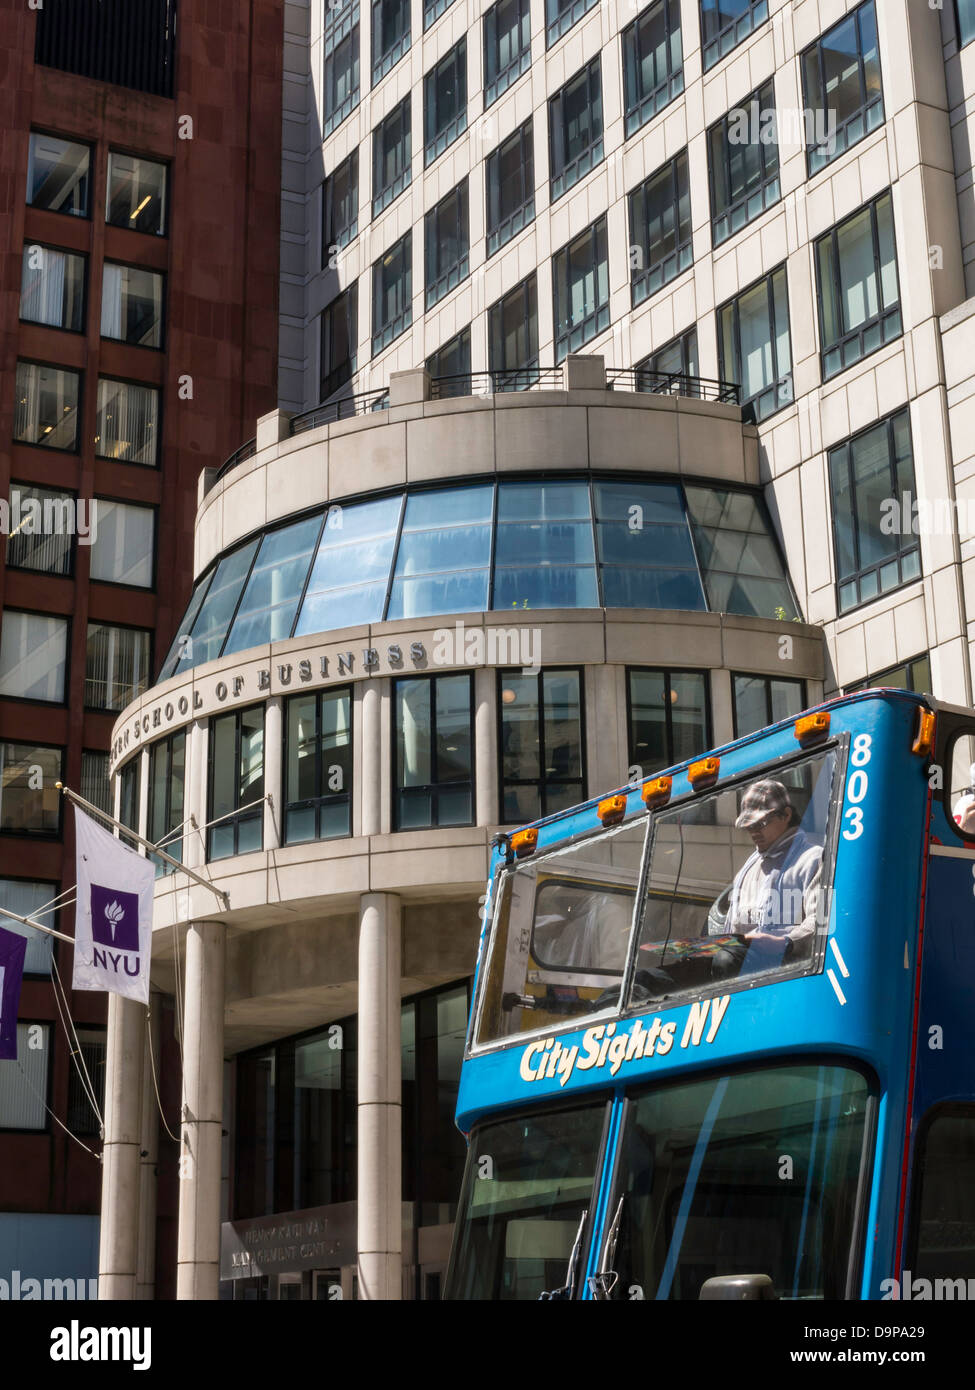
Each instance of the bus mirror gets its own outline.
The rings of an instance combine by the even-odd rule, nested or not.
[[[699,1301],[712,1300],[774,1300],[776,1296],[771,1278],[764,1274],[743,1274],[711,1277],[703,1283],[699,1296]]]

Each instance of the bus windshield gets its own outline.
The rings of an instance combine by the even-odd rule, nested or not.
[[[830,814],[839,793],[837,749],[828,749],[715,793],[700,796],[507,868],[501,874],[474,1042],[483,1045],[625,1007],[651,1006],[808,973],[821,968],[828,916]]]

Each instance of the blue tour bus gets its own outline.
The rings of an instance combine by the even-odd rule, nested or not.
[[[456,1117],[469,1148],[444,1296],[456,1299],[929,1298],[975,1296],[975,815],[954,817],[975,750],[975,713],[902,691],[871,691],[834,700],[640,783],[499,837],[495,842]],[[775,814],[786,815],[793,867],[764,879],[758,917],[773,929],[752,940],[741,929],[750,873],[777,825]]]

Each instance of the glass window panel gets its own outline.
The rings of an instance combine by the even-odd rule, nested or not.
[[[323,243],[322,269],[330,265],[332,256],[346,245],[358,232],[358,151],[354,150],[323,183],[323,214],[322,221]]]
[[[688,486],[685,493],[711,612],[724,611],[762,617],[786,619],[798,616],[783,566],[765,524],[756,500],[750,493]]]
[[[91,548],[90,576],[94,580],[151,588],[153,583],[154,561],[154,510],[95,498],[97,509],[97,533]]]
[[[10,491],[10,526],[7,541],[7,566],[39,571],[59,575],[69,575],[72,569],[73,537],[78,529],[89,533],[90,504],[82,503],[80,522],[76,498],[71,494],[24,483],[13,482]]]
[[[154,272],[130,266],[106,262],[103,267],[101,332],[103,337],[119,340],[130,344],[161,348],[162,342],[163,276]]]
[[[149,234],[164,235],[166,228],[166,201],[167,169],[165,165],[137,156],[109,151],[108,163],[106,221],[110,224]]]
[[[60,822],[60,795],[55,784],[62,778],[62,749],[6,742],[0,744],[0,830],[21,834],[30,833],[57,834]]]
[[[357,316],[357,284],[353,283],[347,291],[337,297],[322,313],[321,358],[321,371],[320,390],[323,402],[352,378],[357,366],[358,327]]]
[[[471,376],[471,349],[470,326],[445,344],[426,360],[426,370],[432,379],[455,376]]]
[[[503,780],[538,780],[540,763],[539,753],[538,702],[539,694],[537,677],[509,671],[500,676],[500,706],[502,774]]]
[[[21,916],[31,917],[43,925],[57,929],[57,909],[46,906],[58,896],[58,884],[0,877],[0,906]],[[2,918],[2,929],[26,938],[27,942],[24,963],[24,974],[50,975],[55,938],[8,918]]]
[[[51,1054],[50,1043],[50,1025],[17,1023],[17,1064],[4,1067],[0,1073],[0,1130],[7,1129],[34,1131],[44,1131],[47,1126],[46,1098],[48,1094],[48,1060]]]
[[[84,217],[88,215],[89,201],[90,150],[88,146],[37,132],[30,132],[28,167],[27,203],[38,208]]]
[[[538,352],[537,289],[536,278],[534,274],[490,308],[489,316],[489,367],[492,372],[513,372],[536,364]]]
[[[14,439],[20,442],[73,451],[77,449],[78,429],[79,375],[75,372],[34,363],[17,362],[14,420]]]
[[[173,674],[218,657],[259,541],[254,540],[225,556],[219,561],[199,612],[190,629]]]
[[[125,462],[153,466],[157,461],[159,392],[153,388],[115,380],[100,379],[98,385],[95,448],[96,455]]]
[[[64,689],[68,624],[66,619],[19,612],[5,608],[0,633],[0,695],[4,696],[61,703],[64,699]]]
[[[163,665],[158,680],[163,680],[174,674],[182,662],[182,669],[186,669],[194,664],[192,653],[191,633],[201,606],[207,594],[214,575],[213,570],[195,585],[188,605]]]
[[[295,631],[295,636],[351,625],[359,621],[381,621],[401,506],[401,497],[395,496],[329,510]]]
[[[295,614],[322,525],[322,516],[315,516],[265,535],[250,574],[223,649],[224,655],[290,637]]]
[[[23,250],[20,319],[81,333],[84,324],[85,257],[37,244],[25,244]]]

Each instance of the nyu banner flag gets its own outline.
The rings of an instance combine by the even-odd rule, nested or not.
[[[73,988],[84,990],[106,990],[148,1004],[151,930],[155,870],[152,862],[129,849],[75,806],[77,896]]]
[[[0,1059],[11,1060],[16,1059],[17,1018],[27,940],[24,936],[0,928]]]

